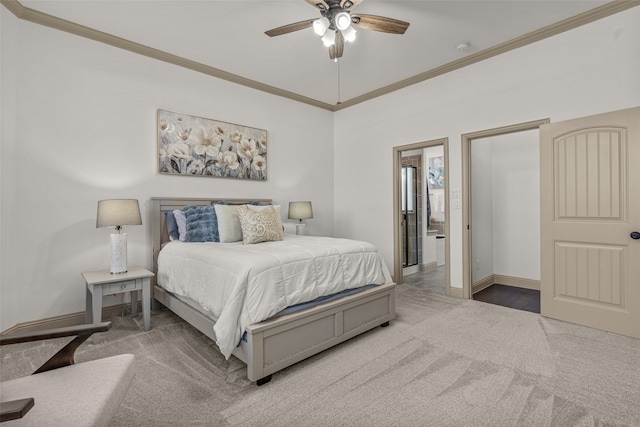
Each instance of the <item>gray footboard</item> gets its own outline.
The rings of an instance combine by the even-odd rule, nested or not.
[[[263,383],[274,373],[375,327],[386,324],[395,317],[395,284],[385,284],[369,290],[292,314],[282,316],[249,326],[245,338],[232,354],[247,364],[247,376],[249,380]],[[213,320],[156,286],[153,296],[159,301],[206,335],[213,339]]]

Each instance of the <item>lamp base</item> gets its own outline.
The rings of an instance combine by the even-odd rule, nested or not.
[[[111,261],[110,270],[110,274],[119,274],[127,272],[127,233],[114,233],[110,235],[110,257]]]
[[[306,224],[301,222],[297,224],[296,225],[296,235],[305,235],[305,230]]]

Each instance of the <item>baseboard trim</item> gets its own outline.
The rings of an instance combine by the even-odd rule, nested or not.
[[[403,276],[417,273],[420,271],[420,267],[417,263],[416,265],[409,266],[407,267],[403,267]]]
[[[19,323],[1,332],[2,334],[30,332],[36,330],[66,327],[85,324],[85,311],[63,315],[32,321]],[[506,285],[539,290],[540,286],[540,282],[535,280],[519,278],[501,275],[491,275],[481,281],[474,283],[472,288],[475,293],[495,283],[505,284]],[[126,303],[102,308],[102,321],[109,320],[122,315],[123,311],[131,311],[130,303]],[[448,296],[455,298],[463,298],[463,288],[449,287]],[[138,312],[141,313],[141,302],[138,302]],[[487,285],[488,281],[493,281]]]
[[[540,290],[540,280],[535,280],[495,274],[494,277],[494,283],[504,284],[505,285],[523,288],[535,290]]]
[[[455,298],[464,298],[463,294],[463,290],[462,288],[450,287],[449,288],[448,296]]]
[[[424,264],[420,264],[420,271],[423,272],[429,272],[437,269],[438,267],[436,261],[435,261]]]
[[[496,275],[492,274],[472,284],[472,294],[474,294],[493,285],[495,283],[495,276]]]
[[[540,281],[531,279],[520,278],[506,275],[493,274],[472,284],[472,293],[474,294],[494,284],[499,284],[516,287],[534,290],[540,290]]]
[[[25,322],[16,324],[1,332],[2,335],[13,333],[23,333],[46,329],[67,327],[85,324],[85,311]],[[112,320],[114,317],[121,316],[124,311],[131,312],[131,303],[125,303],[102,308],[102,321]],[[141,302],[138,302],[138,313],[142,312]]]

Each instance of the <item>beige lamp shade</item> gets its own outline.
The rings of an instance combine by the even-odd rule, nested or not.
[[[134,199],[112,199],[98,201],[96,228],[107,227],[116,227],[117,233],[110,234],[110,253],[111,263],[110,272],[113,274],[119,274],[127,272],[127,233],[121,233],[121,227],[127,225],[141,225],[142,223],[138,200]]]
[[[142,223],[138,200],[134,199],[111,199],[98,201],[96,228],[112,226],[118,228],[125,225],[141,225]]]
[[[290,202],[289,204],[288,219],[296,219],[299,221],[296,225],[296,234],[301,235],[305,234],[305,225],[301,220],[306,219],[313,218],[312,206],[310,201],[298,201],[294,202]]]
[[[290,202],[289,204],[288,219],[297,219],[299,220],[313,218],[312,205],[310,201],[297,201],[295,202]]]

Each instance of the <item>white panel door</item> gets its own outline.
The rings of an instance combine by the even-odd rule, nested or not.
[[[541,126],[541,315],[634,337],[640,338],[640,107]]]

